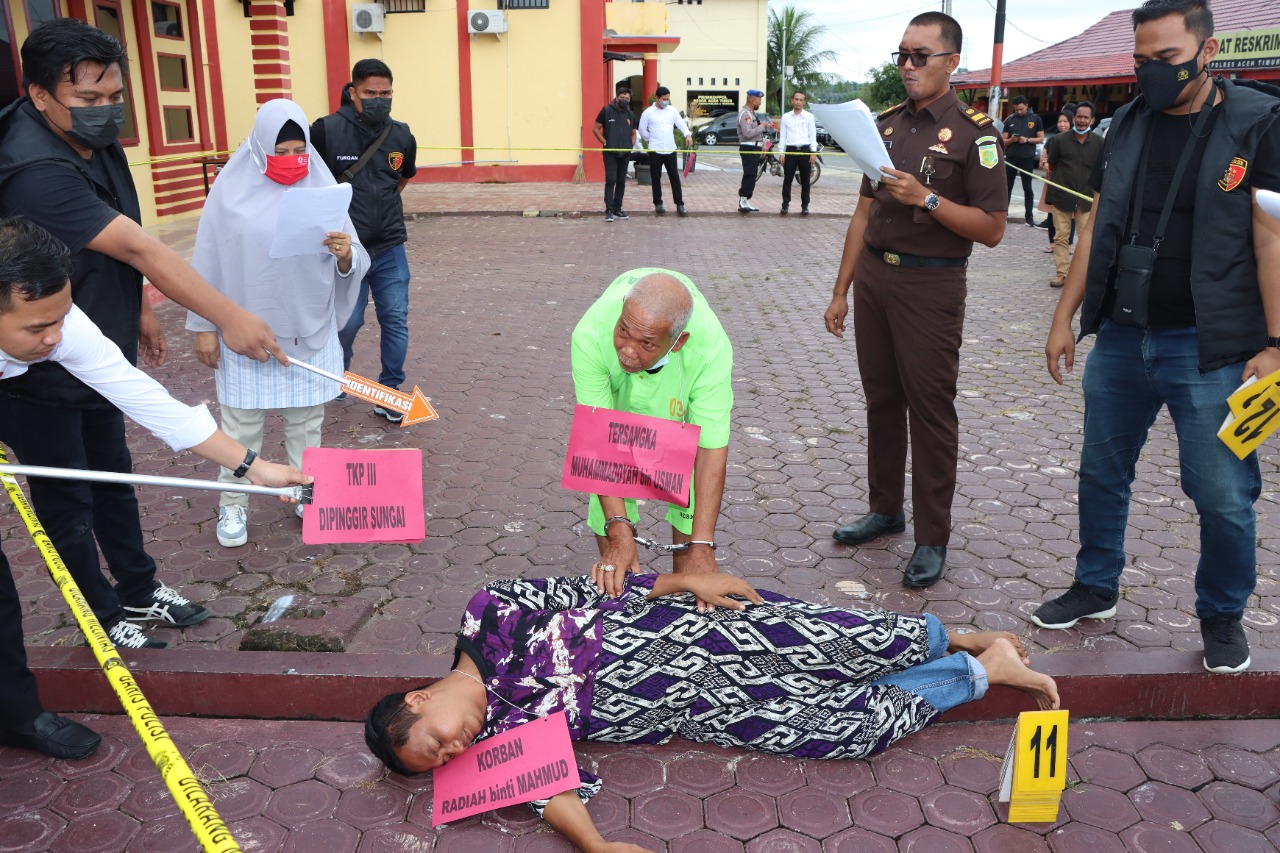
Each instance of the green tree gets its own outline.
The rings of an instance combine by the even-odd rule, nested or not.
[[[818,43],[826,30],[824,26],[812,23],[812,16],[809,11],[787,6],[778,11],[770,10],[768,32],[768,64],[765,109],[770,111],[778,109],[783,86],[781,57],[785,55],[785,64],[793,69],[785,81],[788,95],[797,88],[807,91],[823,84],[822,63],[836,60],[836,54],[829,50],[818,50]]]
[[[867,84],[864,89],[865,99],[870,109],[878,111],[906,100],[907,94],[896,64],[887,62],[869,72]]]

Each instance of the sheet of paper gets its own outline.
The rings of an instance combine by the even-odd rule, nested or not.
[[[861,100],[854,100],[846,103],[829,105],[814,104],[810,107],[842,149],[871,180],[879,180],[885,177],[880,170],[885,167],[892,168],[892,163],[870,110]]]
[[[1257,199],[1259,204],[1265,212],[1275,218],[1280,219],[1280,193],[1267,190],[1259,190],[1257,194]]]
[[[352,195],[351,184],[340,184],[335,186],[291,188],[285,192],[280,205],[269,255],[273,258],[325,253],[329,250],[322,243],[327,233],[344,230]]]

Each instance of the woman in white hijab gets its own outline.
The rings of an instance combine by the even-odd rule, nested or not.
[[[261,105],[252,132],[220,172],[210,192],[196,235],[192,265],[217,289],[269,324],[287,355],[339,375],[344,371],[336,324],[349,316],[370,261],[349,218],[342,232],[329,232],[316,254],[272,259],[269,254],[281,199],[288,188],[334,186],[334,178],[309,142],[309,124],[301,108],[289,100],[277,99]],[[285,450],[291,465],[301,469],[303,448],[320,445],[325,403],[339,394],[339,384],[297,367],[284,367],[272,358],[263,363],[238,355],[223,345],[213,324],[189,312],[185,328],[196,332],[196,354],[201,362],[214,369],[223,430],[247,447],[260,449],[266,410],[279,409],[284,422]],[[232,547],[247,543],[246,494],[222,493],[217,534],[220,545]],[[238,482],[225,468],[218,478],[225,482]]]

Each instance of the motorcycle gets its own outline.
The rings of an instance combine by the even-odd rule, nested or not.
[[[781,160],[773,151],[776,147],[776,137],[767,134],[762,146],[763,153],[760,158],[759,170],[756,179],[762,178],[767,171],[774,176],[779,177],[783,176],[783,166]],[[823,160],[820,152],[825,149],[819,143],[817,156],[812,168],[810,182],[810,187],[815,186],[821,175]]]

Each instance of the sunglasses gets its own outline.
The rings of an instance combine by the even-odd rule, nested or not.
[[[891,57],[898,67],[904,67],[909,59],[914,67],[920,68],[926,66],[931,58],[951,55],[955,52],[940,52],[931,54],[922,52],[908,52],[896,51],[891,53]]]

